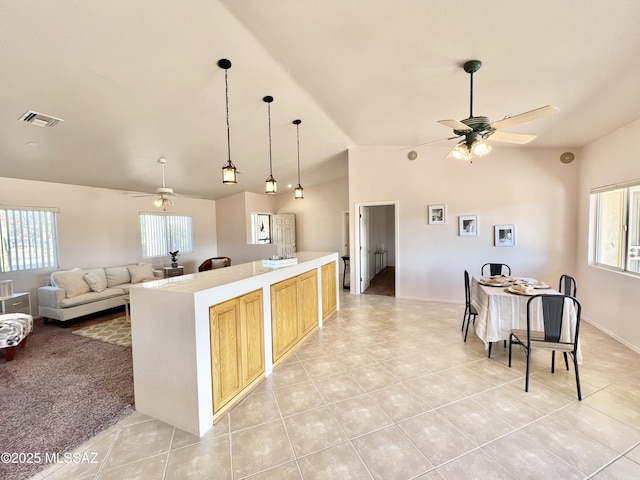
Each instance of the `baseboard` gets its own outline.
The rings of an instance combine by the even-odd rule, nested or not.
[[[632,344],[605,328],[605,327],[582,315],[582,320],[585,321],[596,328],[629,348],[635,352],[640,354],[640,348]]]

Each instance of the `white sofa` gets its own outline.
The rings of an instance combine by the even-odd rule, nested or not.
[[[38,288],[38,297],[39,313],[46,323],[50,318],[63,322],[94,313],[124,305],[125,301],[124,297],[129,293],[129,287],[134,284],[163,278],[163,272],[159,270],[154,270],[151,264],[146,263],[100,268],[64,270],[53,272],[49,279],[50,285]]]

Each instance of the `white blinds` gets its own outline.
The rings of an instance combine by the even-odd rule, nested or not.
[[[156,257],[168,255],[170,251],[178,250],[181,253],[191,253],[193,248],[192,231],[192,217],[187,215],[177,215],[150,213],[141,213],[140,216],[143,258]]]
[[[56,268],[58,251],[57,246],[57,230],[56,217],[57,209],[44,208],[32,209],[24,207],[0,207],[0,236],[2,252],[0,260],[0,271],[5,272],[45,268]]]

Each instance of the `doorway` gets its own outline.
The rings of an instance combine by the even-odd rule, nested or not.
[[[398,202],[372,202],[372,203],[355,204],[354,233],[354,241],[351,255],[353,268],[351,292],[358,294],[362,293],[391,296],[396,296],[396,289],[398,274],[398,251],[397,247],[398,239]]]

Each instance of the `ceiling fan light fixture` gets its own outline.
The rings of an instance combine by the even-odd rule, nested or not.
[[[159,198],[158,198],[154,201],[154,205],[158,207],[162,207],[166,212],[166,208],[174,205],[174,202],[165,195],[163,195]]]
[[[473,154],[479,156],[479,157],[483,157],[489,153],[491,152],[492,148],[491,146],[482,140],[478,140],[473,143],[471,147],[471,150]]]
[[[451,153],[454,158],[462,160],[471,161],[472,155],[465,141],[460,141],[454,148]]]
[[[269,159],[269,163],[270,167],[269,176],[265,183],[265,190],[266,194],[277,194],[277,183],[272,174],[272,157],[271,124],[271,111],[270,106],[274,99],[270,96],[264,96],[263,100],[268,106],[268,117]]]
[[[231,162],[230,147],[230,135],[229,112],[228,78],[228,70],[232,65],[228,59],[220,59],[217,65],[225,71],[225,100],[226,118],[227,138],[228,162],[222,167],[223,179],[223,184],[237,184],[237,173],[235,165]]]

